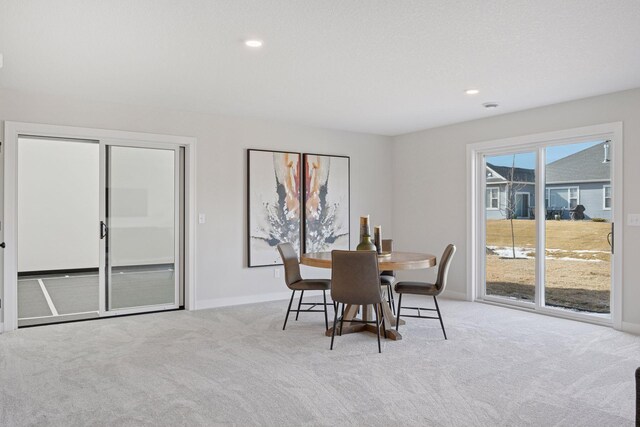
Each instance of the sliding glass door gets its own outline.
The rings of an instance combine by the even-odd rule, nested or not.
[[[21,327],[115,315],[178,308],[181,304],[183,227],[182,156],[179,146],[171,144],[132,143],[120,141],[92,140],[39,136],[20,136],[18,140],[17,231],[18,240],[16,293],[17,299],[17,325]]]
[[[178,262],[179,254],[179,152],[177,148],[150,148],[134,146],[105,145],[106,158],[105,217],[101,230],[105,251],[105,284],[106,310],[111,312],[140,311],[155,309],[177,308],[179,301],[179,285],[180,267]]]
[[[483,275],[479,296],[484,300],[516,305],[576,317],[611,319],[613,228],[613,216],[612,140],[603,138],[576,142],[537,144],[525,151],[506,147],[480,153],[478,159],[483,171],[478,176],[478,196],[483,195],[478,213],[484,219],[481,226],[484,251],[481,262]]]

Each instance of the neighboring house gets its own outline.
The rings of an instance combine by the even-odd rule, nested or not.
[[[560,215],[561,219],[569,219],[572,211],[577,205],[585,206],[585,219],[598,218],[611,219],[612,200],[608,144],[603,142],[548,164],[546,170],[545,204],[548,216]],[[535,207],[535,173],[534,169],[513,168],[513,177],[511,167],[486,164],[486,219],[524,218],[533,218]]]
[[[534,214],[535,200],[535,171],[531,169],[493,165],[487,162],[486,169],[486,218],[491,219],[520,218],[533,218]]]

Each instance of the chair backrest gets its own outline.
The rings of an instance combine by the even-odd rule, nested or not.
[[[277,247],[282,259],[284,267],[285,273],[285,283],[289,286],[301,280],[302,280],[299,264],[298,257],[291,243],[280,243]]]
[[[392,252],[393,250],[393,240],[391,239],[383,239],[382,242],[382,248],[381,248],[383,252]],[[389,270],[385,270],[380,273],[382,275],[391,276],[395,276],[395,275],[394,271]]]
[[[446,286],[449,269],[452,258],[456,251],[456,247],[452,244],[449,244],[445,249],[441,258],[440,263],[438,269],[437,279],[435,285],[439,292],[442,292]]]
[[[332,255],[331,297],[335,301],[348,304],[377,304],[383,302],[380,286],[379,272],[377,254],[375,251],[351,251],[333,250]]]

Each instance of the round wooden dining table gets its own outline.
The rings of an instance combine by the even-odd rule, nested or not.
[[[384,271],[409,270],[430,268],[436,266],[436,256],[431,254],[424,253],[402,252],[395,252],[395,251],[383,256],[379,254],[378,258],[379,270]],[[349,320],[357,320],[356,317],[361,306],[359,305],[347,305],[344,312],[344,320],[341,333],[344,334],[365,331],[376,333],[376,329],[375,325],[349,322]],[[300,258],[300,263],[308,266],[322,268],[331,268],[331,252],[317,252],[313,253],[304,253]],[[396,327],[396,319],[387,303],[381,304],[386,326]],[[372,306],[362,306],[362,320],[372,320],[374,311]],[[394,340],[398,340],[402,339],[402,335],[392,327],[385,330],[387,338]],[[327,337],[332,335],[332,326],[326,332]],[[401,319],[400,324],[405,322]]]

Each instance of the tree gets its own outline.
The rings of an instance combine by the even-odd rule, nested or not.
[[[516,168],[515,164],[516,158],[516,154],[513,154],[511,168],[509,174],[506,178],[506,199],[504,205],[499,208],[504,214],[506,218],[510,220],[510,225],[512,245],[512,258],[516,259],[515,242],[515,234],[513,221],[516,216],[517,207],[516,202],[516,196],[519,190],[523,189],[527,184],[521,181],[516,181]]]

